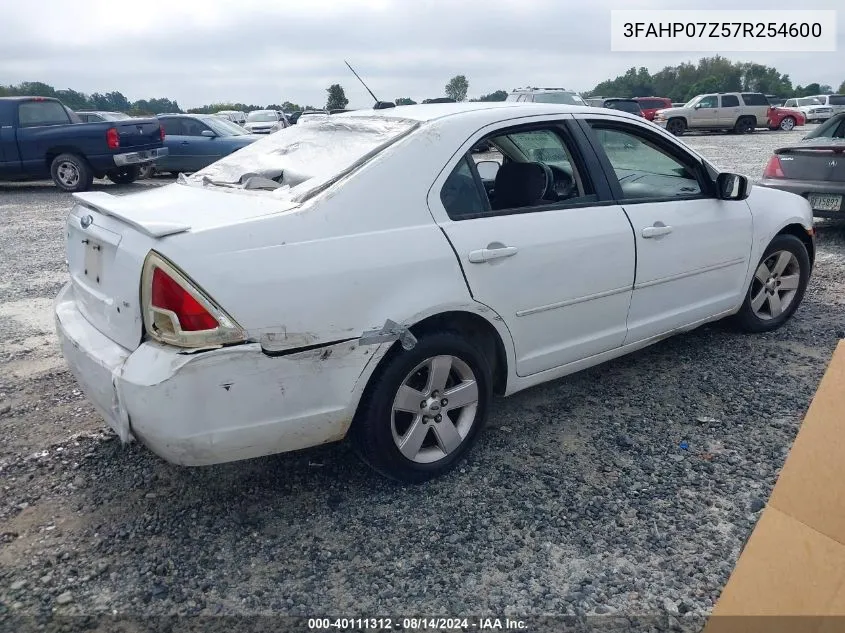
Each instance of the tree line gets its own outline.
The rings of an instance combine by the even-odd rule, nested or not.
[[[263,105],[237,102],[218,102],[184,110],[179,105],[177,101],[166,98],[153,98],[131,101],[119,91],[88,94],[70,89],[57,89],[50,85],[42,82],[23,82],[16,85],[0,85],[0,97],[11,96],[36,96],[56,98],[73,110],[89,110],[123,112],[133,116],[147,116],[168,113],[183,113],[210,114],[225,110],[230,110],[247,112],[266,109],[290,112],[321,109],[319,105],[301,104],[288,101]],[[445,90],[445,95],[458,101],[465,101],[469,83],[464,75],[460,75],[451,79]],[[326,109],[345,109],[348,103],[343,87],[339,84],[334,84],[327,89]],[[507,91],[499,90],[469,101],[504,101],[507,95]],[[395,99],[395,105],[410,105],[418,103],[409,97]]]
[[[788,74],[782,74],[775,68],[751,62],[733,62],[719,55],[700,59],[697,63],[686,62],[673,66],[667,66],[652,75],[646,67],[633,67],[615,78],[602,81],[583,96],[625,97],[660,96],[681,102],[703,93],[753,91],[785,98],[830,93],[834,92],[832,86],[816,83],[794,86]],[[70,89],[60,90],[41,82],[24,82],[17,85],[0,85],[0,96],[40,96],[57,98],[73,110],[98,110],[123,112],[135,116],[153,115],[171,112],[183,112],[177,102],[168,98],[154,98],[131,101],[118,91],[87,94]],[[214,103],[186,110],[190,113],[214,113],[221,110],[250,111],[264,109],[279,110],[287,112],[320,109],[311,105],[285,101],[280,104],[259,105],[236,102]],[[459,102],[466,100],[470,85],[465,75],[456,75],[444,86],[444,96]],[[326,109],[343,109],[349,104],[341,84],[334,84],[327,88]],[[504,101],[508,95],[507,90],[497,90],[468,100],[472,102]],[[418,102],[409,97],[399,97],[393,102],[397,105],[412,105]],[[845,80],[835,92],[845,93]]]
[[[698,94],[720,92],[758,92],[783,98],[800,97],[834,92],[832,86],[818,83],[794,86],[788,74],[782,74],[775,68],[751,62],[733,62],[719,55],[701,59],[696,63],[685,62],[674,66],[667,66],[653,75],[644,67],[628,69],[624,74],[600,83],[584,96],[625,97],[652,96],[667,97],[676,102],[685,102]],[[845,93],[845,80],[836,91]]]

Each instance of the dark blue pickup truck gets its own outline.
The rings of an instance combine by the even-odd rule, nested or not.
[[[138,177],[141,166],[167,155],[168,149],[163,147],[164,131],[157,118],[135,118],[117,121],[83,123],[79,117],[56,99],[37,97],[0,97],[0,181],[21,181],[51,178],[60,189],[71,192],[84,191],[90,188],[94,177],[107,177],[114,182],[121,184],[132,182]]]

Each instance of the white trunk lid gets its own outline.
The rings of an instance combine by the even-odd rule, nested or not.
[[[223,226],[267,214],[282,212],[296,206],[292,203],[263,197],[206,190],[183,185],[170,185],[145,192],[118,197],[102,192],[74,193],[77,202],[67,218],[66,251],[70,275],[79,309],[88,321],[101,332],[125,348],[133,351],[141,343],[143,331],[142,313],[140,303],[140,282],[143,263],[149,251],[168,235]]]

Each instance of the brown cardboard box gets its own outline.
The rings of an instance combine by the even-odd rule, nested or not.
[[[714,609],[704,633],[824,633],[845,632],[845,339],[839,343],[808,411],[767,505]]]

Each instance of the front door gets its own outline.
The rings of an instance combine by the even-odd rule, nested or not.
[[[525,376],[567,364],[620,346],[624,340],[635,267],[634,241],[631,228],[621,206],[611,203],[606,181],[600,193],[578,154],[566,128],[560,123],[502,129],[485,138],[501,148],[505,158],[494,177],[484,183],[470,154],[462,156],[431,189],[429,205],[458,256],[473,298],[493,309],[505,322],[514,340],[517,375]],[[547,187],[546,173],[554,178]]]
[[[617,177],[612,184],[634,230],[637,250],[636,278],[629,316],[626,343],[647,339],[698,322],[736,307],[742,300],[752,241],[752,217],[746,201],[726,201],[715,198],[715,184],[701,162],[680,145],[641,125],[591,117],[588,123],[594,134],[594,142],[604,153],[607,169]]]
[[[717,95],[709,95],[701,98],[698,103],[694,106],[691,116],[691,123],[690,127],[716,127],[719,123],[719,99]]]

